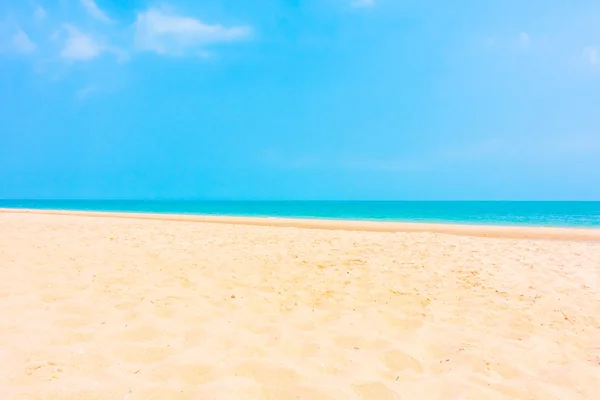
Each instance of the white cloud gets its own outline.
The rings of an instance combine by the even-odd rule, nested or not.
[[[155,9],[151,9],[145,12],[138,13],[135,25],[135,44],[138,50],[155,52],[159,54],[173,54],[178,55],[183,54],[188,50],[197,52],[198,48],[211,43],[232,41],[244,39],[251,34],[251,28],[243,26],[225,27],[221,25],[209,25],[190,17],[169,15]]]
[[[100,9],[94,1],[95,0],[79,0],[84,7],[90,16],[99,21],[106,23],[114,23],[114,21],[106,15],[106,13]]]
[[[70,25],[65,25],[64,27],[68,33],[68,37],[61,52],[61,56],[66,59],[74,61],[87,61],[97,57],[103,52],[103,47],[99,44],[91,37],[82,33],[74,27]]]
[[[124,62],[129,60],[129,56],[126,51],[118,47],[107,45],[98,41],[91,36],[83,33],[73,26],[66,23],[63,27],[67,32],[68,36],[60,54],[62,58],[71,61],[89,61],[98,57],[104,53],[111,53],[116,57],[118,62]],[[55,32],[51,37],[54,41],[58,40],[59,33]]]
[[[529,45],[531,41],[530,35],[527,33],[523,32],[519,34],[519,36],[518,41],[520,45],[525,46]]]
[[[13,44],[18,51],[24,54],[30,54],[36,50],[37,46],[29,37],[23,30],[19,29],[14,35],[12,39]]]
[[[350,3],[350,5],[353,7],[372,7],[376,5],[375,0],[355,0]]]
[[[589,46],[583,49],[583,55],[586,60],[592,65],[595,66],[600,64],[600,53],[598,47],[593,46]]]
[[[38,4],[35,8],[34,14],[33,15],[34,19],[39,21],[45,19],[45,18],[47,14],[46,10],[41,6],[39,5]]]

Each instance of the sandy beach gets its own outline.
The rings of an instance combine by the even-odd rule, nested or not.
[[[277,220],[233,218],[3,211],[0,215],[0,394],[1,399],[96,399],[101,400],[242,399],[593,399],[600,393],[600,230],[572,229],[479,227]]]

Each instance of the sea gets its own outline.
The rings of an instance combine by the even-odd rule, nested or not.
[[[0,208],[9,208],[57,210],[97,211],[226,216],[241,216],[285,218],[301,218],[434,223],[517,226],[577,227],[600,228],[600,201],[208,201],[186,200],[0,200]]]

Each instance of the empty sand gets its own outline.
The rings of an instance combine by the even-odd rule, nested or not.
[[[0,209],[0,213],[29,213],[49,215],[105,216],[135,219],[195,222],[210,222],[226,224],[279,227],[291,227],[336,230],[346,230],[374,232],[424,232],[439,233],[477,237],[536,239],[575,240],[582,241],[600,241],[600,229],[537,227],[509,226],[491,226],[423,223],[358,221],[342,220],[280,218],[194,215],[131,213],[46,210],[12,209]]]
[[[307,229],[151,219],[15,213],[0,214],[0,398],[13,399],[449,399],[593,399],[600,393],[600,244],[582,241],[482,238],[423,232],[389,232]],[[551,238],[587,238],[557,229]]]

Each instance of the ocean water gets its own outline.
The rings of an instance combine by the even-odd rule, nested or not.
[[[0,208],[19,208],[57,210],[111,211],[208,215],[336,219],[474,224],[573,227],[600,227],[600,201],[579,202],[569,201],[544,202],[540,201],[296,201],[172,201],[110,200],[0,200]]]

